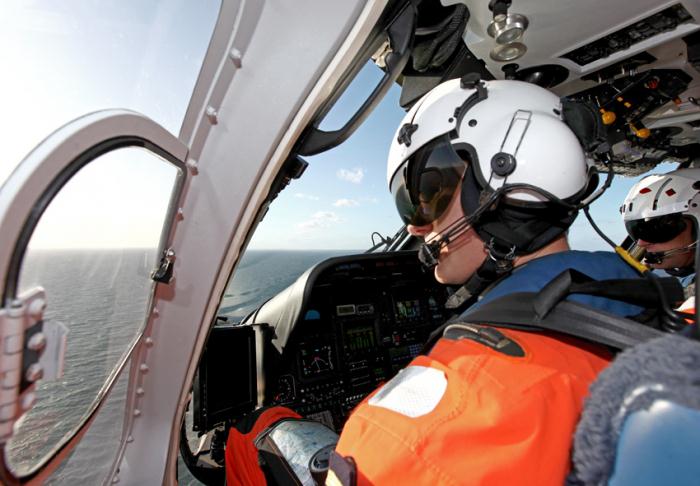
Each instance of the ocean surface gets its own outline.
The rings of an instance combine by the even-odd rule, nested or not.
[[[24,417],[8,447],[8,455],[13,469],[26,472],[84,421],[103,385],[144,323],[151,286],[149,276],[157,258],[153,249],[131,249],[127,250],[65,250],[57,251],[37,250],[27,253],[20,278],[20,290],[27,290],[39,285],[46,290],[48,306],[45,313],[45,322],[60,321],[69,329],[64,376],[60,380],[40,383],[35,407]],[[251,250],[244,255],[233,279],[229,284],[221,303],[219,315],[236,322],[290,284],[308,268],[325,259],[353,251],[291,251]],[[124,372],[104,402],[97,416],[78,446],[46,484],[58,485],[101,484],[108,473],[121,438],[127,381]],[[180,484],[198,484],[180,462],[178,468]]]

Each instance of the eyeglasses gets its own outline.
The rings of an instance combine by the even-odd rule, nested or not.
[[[687,224],[682,214],[675,213],[648,219],[642,219],[629,221],[625,223],[628,233],[635,241],[642,240],[652,243],[661,243],[669,241],[681,234],[686,228]]]
[[[427,225],[438,219],[446,210],[458,186],[467,163],[457,154],[452,146],[448,135],[443,135],[422,147],[406,160],[393,177],[390,188],[395,200],[395,204],[404,223],[417,226]]]

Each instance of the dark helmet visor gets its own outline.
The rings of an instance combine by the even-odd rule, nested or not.
[[[458,186],[467,164],[455,151],[447,134],[433,140],[418,150],[402,164],[393,177],[390,188],[398,211],[404,223],[417,226],[421,226],[431,223],[440,217],[448,206]]]
[[[661,243],[669,241],[676,237],[685,230],[687,224],[681,212],[648,219],[642,219],[627,221],[625,225],[629,235],[636,241],[643,240],[650,243]]]

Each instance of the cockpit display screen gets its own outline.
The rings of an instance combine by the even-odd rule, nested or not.
[[[257,398],[257,387],[255,337],[254,329],[250,326],[224,327],[215,326],[212,330],[196,373],[193,388],[193,412],[194,430],[209,430],[219,423],[234,415],[248,413],[254,409]]]
[[[396,316],[398,320],[403,321],[408,321],[416,319],[421,317],[420,301],[416,299],[412,300],[406,300],[396,301],[395,304]]]
[[[333,371],[335,367],[334,362],[333,344],[320,340],[317,342],[305,342],[300,344],[299,349],[299,364],[303,378],[311,378],[323,376]]]
[[[374,329],[372,325],[363,325],[347,328],[345,329],[344,336],[344,345],[347,350],[353,352],[357,352],[370,351],[374,349],[376,344],[375,339]]]

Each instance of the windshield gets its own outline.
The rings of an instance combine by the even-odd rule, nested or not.
[[[221,302],[219,315],[235,323],[290,284],[302,273],[314,264],[333,256],[363,252],[373,246],[372,233],[377,232],[383,237],[393,236],[402,224],[386,184],[386,155],[397,126],[405,113],[399,106],[400,86],[394,85],[376,109],[349,139],[334,149],[306,159],[309,164],[301,179],[293,181],[276,199],[255,232],[246,252],[242,258]],[[337,129],[359,105],[364,97],[376,84],[383,72],[370,61],[363,68],[323,121],[321,128],[327,130]]]

